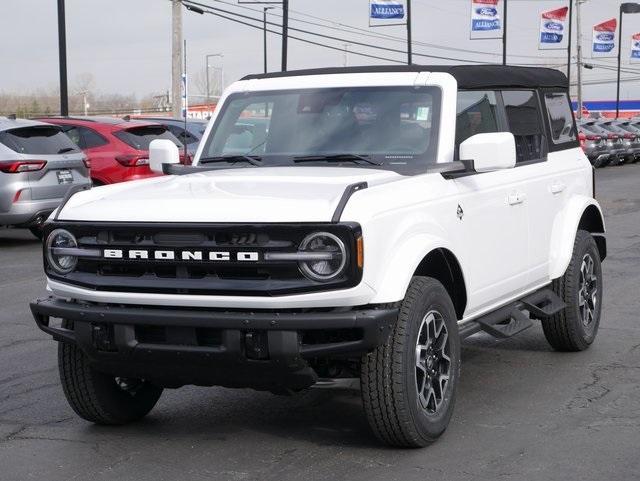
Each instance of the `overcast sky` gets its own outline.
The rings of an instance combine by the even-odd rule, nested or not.
[[[171,6],[169,0],[66,0],[69,83],[72,88],[80,75],[90,73],[95,78],[95,88],[102,92],[134,93],[139,96],[167,91],[171,80]],[[56,0],[0,0],[0,91],[22,93],[58,86]],[[469,0],[413,0],[415,51],[439,56],[495,62],[501,58],[501,40],[469,40]],[[246,74],[262,71],[262,32],[209,15],[200,15],[184,11],[184,36],[188,43],[188,65],[190,73],[203,69],[206,54],[222,52],[226,79],[232,81]],[[540,12],[569,4],[567,0],[509,0],[509,50],[511,62],[556,65],[566,62],[566,50],[538,51],[537,44]],[[368,0],[290,0],[291,16],[317,22],[304,13],[368,30]],[[343,65],[343,53],[290,40],[289,69]],[[583,7],[583,35],[586,58],[590,55],[591,29],[594,24],[617,16],[620,0],[589,0]],[[353,35],[292,21],[291,26],[403,50],[402,43]],[[640,32],[640,15],[626,15],[623,36],[623,59],[628,63],[631,33]],[[585,87],[586,99],[615,99],[615,84]],[[270,69],[279,69],[280,39],[272,34],[269,41]],[[623,98],[640,98],[640,81],[623,84]],[[585,71],[585,81],[615,78],[615,72],[601,70]],[[369,29],[372,33],[405,37],[404,26]],[[445,50],[417,44],[421,42],[490,53],[491,55]],[[350,65],[384,63],[350,54],[347,59]],[[199,0],[225,9],[238,0]],[[261,5],[248,5],[260,13],[247,10],[245,14],[261,18]],[[415,63],[445,63],[440,60],[416,57]],[[377,51],[379,55],[402,60],[404,55]],[[343,41],[319,40],[342,48]],[[615,66],[616,59],[593,60]],[[352,46],[353,50],[376,53],[363,47]],[[640,70],[640,64],[628,67]],[[213,64],[220,65],[218,59],[212,59]]]

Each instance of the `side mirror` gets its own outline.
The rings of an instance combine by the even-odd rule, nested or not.
[[[487,133],[477,134],[469,138],[460,144],[459,151],[459,158],[462,160],[472,160],[475,172],[488,172],[511,168],[515,167],[516,155],[515,139],[512,133],[506,132],[499,132],[497,133]]]
[[[163,173],[163,164],[180,164],[180,156],[178,148],[175,143],[167,139],[156,139],[151,142],[149,148],[149,164],[152,171],[156,173]]]

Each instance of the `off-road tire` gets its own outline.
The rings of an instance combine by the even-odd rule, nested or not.
[[[460,342],[457,323],[457,318],[453,304],[443,285],[435,279],[426,277],[414,277],[401,304],[399,317],[386,343],[363,357],[361,365],[361,389],[364,408],[371,428],[378,439],[388,445],[402,447],[424,447],[435,441],[445,430],[452,415],[460,369]],[[418,395],[416,364],[418,336],[426,315],[434,311],[441,313],[449,338],[449,381],[443,391],[440,409],[432,414],[424,408]]]
[[[95,370],[91,367],[87,358],[80,348],[73,344],[61,342],[58,347],[58,360],[60,377],[65,396],[72,409],[82,418],[93,423],[104,425],[120,425],[129,423],[140,419],[150,412],[157,402],[162,392],[161,388],[144,381],[136,381],[135,390],[124,390],[118,384],[115,377]],[[62,326],[70,329],[71,323],[65,320]]]
[[[602,272],[599,252],[595,241],[588,231],[579,230],[576,235],[572,257],[568,267],[563,276],[553,281],[553,291],[562,298],[566,305],[564,309],[548,319],[542,321],[542,326],[546,339],[553,348],[559,351],[581,351],[587,349],[594,341],[598,330],[601,314],[603,294]],[[593,273],[597,280],[597,303],[594,310],[593,320],[586,326],[583,322],[580,305],[581,271],[583,260],[588,254],[594,262]]]

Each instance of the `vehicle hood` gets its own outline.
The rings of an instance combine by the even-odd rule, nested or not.
[[[388,171],[360,168],[291,166],[232,169],[205,172],[181,176],[165,176],[95,188],[74,195],[60,212],[59,220],[122,222],[218,222],[222,223],[327,222],[331,220],[347,187],[352,184],[367,182],[368,188],[402,179],[401,175]]]

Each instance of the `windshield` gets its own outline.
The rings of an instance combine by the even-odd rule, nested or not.
[[[200,161],[230,156],[259,156],[260,166],[290,165],[304,158],[313,165],[332,165],[359,166],[392,170],[408,175],[423,173],[427,164],[435,163],[440,102],[440,89],[433,87],[363,87],[247,93],[231,95],[225,103],[205,144]],[[363,156],[371,162],[361,161]]]

